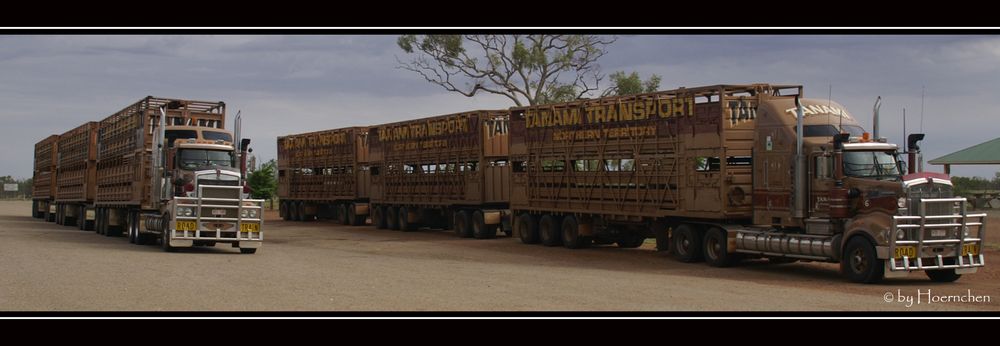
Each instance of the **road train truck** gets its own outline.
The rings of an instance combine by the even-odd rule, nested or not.
[[[982,253],[985,214],[969,214],[965,198],[956,198],[948,175],[917,171],[921,134],[909,136],[909,165],[903,164],[898,146],[878,137],[877,116],[871,137],[845,108],[833,101],[802,98],[802,86],[756,84],[708,86],[511,109],[509,136],[511,171],[510,203],[516,233],[523,242],[575,248],[614,243],[627,248],[641,246],[648,237],[656,237],[656,247],[685,262],[705,261],[714,266],[728,266],[745,257],[764,258],[777,262],[802,260],[840,263],[841,271],[852,281],[869,283],[922,270],[933,281],[952,281],[985,265]]]
[[[194,246],[213,246],[217,243],[228,243],[246,253],[255,253],[263,242],[262,213],[263,200],[249,199],[246,183],[246,156],[250,139],[240,139],[241,116],[237,115],[235,123],[236,140],[233,133],[224,129],[225,103],[161,98],[149,96],[105,118],[98,123],[95,192],[93,205],[94,227],[97,233],[109,236],[127,234],[129,241],[141,245],[159,242],[165,251]]]

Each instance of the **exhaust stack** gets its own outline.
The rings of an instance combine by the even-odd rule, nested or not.
[[[879,141],[879,113],[881,102],[881,98],[882,97],[878,96],[873,109],[873,124],[872,128],[873,132],[872,134],[875,141]]]
[[[800,95],[796,95],[795,99],[797,120],[796,121],[796,144],[795,159],[793,169],[794,174],[793,181],[793,204],[792,217],[797,218],[804,218],[805,214],[805,199],[806,193],[805,180],[805,160],[803,144],[803,127],[804,109],[800,99]]]
[[[918,142],[924,139],[925,134],[919,133],[909,134],[907,138],[908,150],[908,174],[912,174],[916,172],[922,172],[923,170],[922,156],[920,152],[920,148]]]

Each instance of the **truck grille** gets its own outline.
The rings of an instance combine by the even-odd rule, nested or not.
[[[926,183],[928,184],[920,184],[910,187],[908,191],[908,197],[909,215],[914,216],[920,215],[919,204],[920,198],[949,198],[953,197],[953,191],[951,186],[943,184]],[[945,203],[931,203],[926,206],[925,215],[929,216],[940,215],[950,215],[955,213],[953,205]]]
[[[228,186],[238,186],[240,181],[236,180],[225,180],[203,179],[199,179],[198,181],[200,185],[205,185]]]

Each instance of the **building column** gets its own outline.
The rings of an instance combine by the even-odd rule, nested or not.
[[[944,164],[944,173],[950,175],[950,164]]]

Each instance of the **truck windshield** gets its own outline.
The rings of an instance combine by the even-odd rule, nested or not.
[[[845,175],[852,177],[865,178],[872,178],[880,180],[894,180],[899,178],[900,174],[897,163],[894,156],[890,152],[876,151],[845,151],[843,158]]]
[[[185,149],[179,151],[178,160],[179,168],[191,170],[203,167],[215,166],[228,167],[232,167],[232,153],[228,151],[197,149]]]

